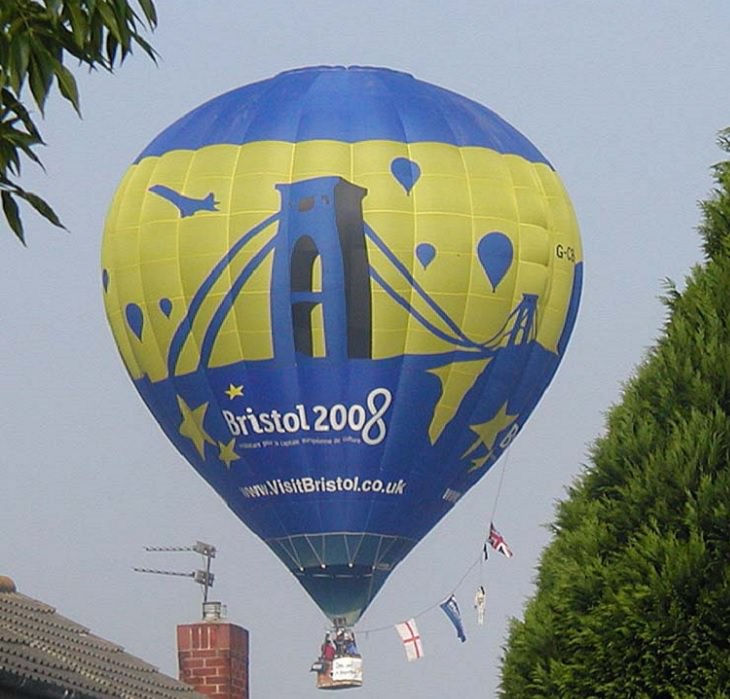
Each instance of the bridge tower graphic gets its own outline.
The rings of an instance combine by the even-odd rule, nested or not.
[[[274,343],[274,356],[278,359],[293,357],[295,353],[312,357],[324,357],[331,360],[366,359],[372,357],[371,282],[363,219],[362,202],[368,191],[335,175],[276,185],[282,199],[271,281],[271,314]]]
[[[530,294],[524,293],[522,300],[510,315],[510,319],[513,319],[513,325],[511,330],[507,330],[509,337],[507,347],[518,345],[525,345],[535,339],[536,335],[536,321],[538,296],[535,294]]]

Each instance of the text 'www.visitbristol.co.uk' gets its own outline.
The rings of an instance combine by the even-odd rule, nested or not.
[[[276,496],[291,494],[308,494],[346,492],[363,493],[381,493],[387,495],[404,495],[407,483],[403,479],[385,482],[380,479],[362,479],[358,476],[352,477],[320,478],[304,477],[285,479],[271,479],[261,483],[241,487],[241,492],[245,498],[254,498]]]

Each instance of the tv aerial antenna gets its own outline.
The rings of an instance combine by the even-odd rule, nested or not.
[[[145,546],[144,551],[158,553],[174,553],[191,552],[200,554],[204,562],[204,568],[187,572],[136,567],[132,568],[135,572],[151,574],[191,578],[203,588],[202,618],[206,620],[221,618],[224,614],[225,608],[220,602],[209,601],[209,591],[213,585],[215,576],[211,571],[211,561],[217,555],[215,546],[197,540],[192,546]]]

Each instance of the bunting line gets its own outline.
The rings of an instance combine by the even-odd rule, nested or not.
[[[480,579],[482,566],[485,558],[482,552],[467,568],[451,591],[444,596],[437,602],[422,610],[416,614],[409,617],[411,619],[417,619],[432,611],[437,608],[441,608],[443,601],[453,596],[462,585],[471,572],[478,566],[480,567]],[[490,531],[493,527],[493,522],[503,485],[506,466],[512,449],[507,449],[505,452],[492,511],[492,515],[490,519]],[[384,631],[392,631],[398,624],[389,624],[389,625],[366,629],[358,630],[359,635],[367,637],[368,634],[377,633]],[[487,540],[485,539],[484,547],[488,546]]]

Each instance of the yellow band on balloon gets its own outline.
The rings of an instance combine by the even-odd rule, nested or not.
[[[572,207],[558,175],[549,166],[479,147],[461,147],[440,143],[359,142],[314,141],[293,143],[271,141],[236,145],[219,145],[147,158],[129,168],[110,207],[101,260],[109,278],[104,300],[113,333],[132,378],[167,379],[169,346],[199,287],[243,235],[279,211],[281,199],[275,185],[324,176],[339,176],[368,191],[362,202],[364,223],[378,235],[388,253],[368,239],[368,259],[382,282],[372,284],[372,358],[379,359],[406,354],[429,355],[454,350],[448,325],[388,260],[391,253],[444,312],[470,339],[484,343],[497,334],[525,294],[537,296],[536,340],[553,352],[563,330],[572,290],[574,264],[583,261],[578,230]],[[211,367],[272,358],[273,344],[270,312],[272,249],[243,286],[218,330],[210,359]],[[212,285],[191,321],[192,328],[175,365],[177,375],[195,371],[200,361],[200,343],[231,284],[278,231],[275,221],[227,261],[226,270]],[[494,230],[505,234],[512,243],[515,259],[495,288],[476,252],[479,240]],[[193,199],[203,200],[212,193],[216,207],[185,215],[170,201],[149,189],[159,184]],[[396,157],[417,163],[421,175],[409,190],[392,175],[391,164]],[[140,308],[145,325],[138,333],[131,329],[124,311],[131,303]],[[426,266],[415,251],[426,242],[438,252]],[[444,332],[442,337],[416,321],[417,316]]]

